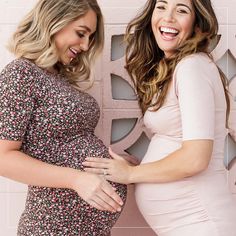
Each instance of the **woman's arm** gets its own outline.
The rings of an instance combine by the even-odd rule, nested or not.
[[[174,181],[198,174],[199,172],[204,171],[207,167],[209,163],[211,157],[213,145],[213,140],[192,140],[190,141],[184,141],[182,147],[161,160],[153,162],[143,164],[135,166],[131,165],[120,156],[116,154],[110,149],[110,155],[115,159],[109,159],[103,160],[99,158],[86,158],[86,161],[82,164],[90,168],[85,168],[86,171],[93,173],[102,174],[105,168],[107,174],[106,179],[108,180],[126,184],[135,183],[145,182],[150,183],[158,183]]]
[[[20,141],[16,141],[0,140],[0,175],[11,179],[20,182],[30,185],[42,186],[46,187],[65,188],[72,188],[74,179],[76,178],[77,171],[69,168],[59,167],[48,164],[33,158],[27,155],[20,151],[21,143]]]
[[[100,210],[104,210],[115,211],[119,210],[122,203],[122,200],[109,183],[103,178],[99,176],[79,171],[73,168],[61,167],[42,162],[27,155],[20,151],[21,142],[17,141],[0,140],[0,175],[25,184],[37,186],[56,188],[65,188],[72,189],[78,193],[78,195],[90,204]]]
[[[136,166],[134,167],[130,167],[129,178],[128,178],[130,183],[147,182],[158,182],[158,183],[174,181],[187,177],[195,175],[205,170],[208,166],[211,157],[213,145],[213,140],[192,140],[190,141],[184,141],[182,147],[161,160]]]

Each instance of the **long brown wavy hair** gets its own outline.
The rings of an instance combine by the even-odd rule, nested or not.
[[[156,0],[148,0],[143,9],[127,26],[125,38],[127,42],[126,55],[126,68],[134,84],[137,94],[139,104],[143,114],[151,106],[155,112],[163,105],[172,76],[176,66],[181,59],[191,54],[199,52],[205,52],[211,57],[210,53],[207,51],[212,40],[216,39],[218,30],[218,22],[210,1],[211,0],[192,0],[195,16],[194,28],[198,28],[198,32],[193,32],[192,36],[182,43],[173,55],[167,58],[164,57],[164,53],[158,46],[152,31],[151,22],[152,14],[156,4]],[[218,68],[224,88],[227,106],[227,120],[230,107],[229,102],[229,98],[227,90],[227,80],[222,71]],[[153,97],[158,94],[157,99],[153,103]]]
[[[88,79],[90,75],[90,71],[91,63],[99,52],[102,50],[104,42],[104,26],[103,17],[99,6],[96,0],[39,0],[35,6],[23,19],[19,24],[9,43],[8,48],[15,56],[27,58],[42,68],[49,68],[53,66],[57,68],[59,72],[67,77],[71,84],[75,84],[79,81],[83,81]],[[66,66],[58,62],[58,55],[54,40],[54,35],[71,22],[85,15],[90,9],[96,13],[97,17],[97,28],[92,40],[88,51],[80,53],[76,59]]]

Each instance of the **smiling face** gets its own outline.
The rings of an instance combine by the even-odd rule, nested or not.
[[[75,58],[76,58],[81,51],[86,51],[88,50],[92,40],[93,40],[93,34],[95,33],[97,24],[97,17],[96,13],[92,10],[89,10],[85,15],[81,17],[76,20],[71,22],[63,28],[63,29],[56,33],[54,37],[55,43],[59,57],[59,61],[63,64],[68,65]]]
[[[166,57],[173,55],[178,46],[192,35],[194,29],[195,15],[191,0],[157,0],[154,11],[153,10],[151,25],[152,23],[152,29],[157,43],[159,47],[164,53]]]

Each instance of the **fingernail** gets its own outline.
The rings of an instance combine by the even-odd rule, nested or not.
[[[118,210],[116,211],[119,211],[120,213],[121,209],[120,207],[116,209]]]

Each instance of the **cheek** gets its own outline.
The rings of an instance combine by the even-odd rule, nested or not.
[[[158,21],[157,17],[153,16],[151,20],[151,27],[154,34],[156,34],[158,30]]]
[[[81,40],[75,32],[72,31],[68,32],[68,33],[65,38],[64,41],[67,45],[71,46],[75,45],[80,44]]]
[[[63,41],[64,41],[62,36],[59,32],[59,34],[55,35],[54,39],[55,45],[58,51],[59,50],[63,47]]]
[[[155,11],[152,13],[151,22],[152,29],[154,29],[156,24],[157,24],[157,14],[155,12]]]
[[[188,37],[192,35],[194,28],[194,24],[192,23],[192,19],[188,19],[187,23],[185,20],[185,22],[182,26],[182,28],[185,33],[185,37]]]

